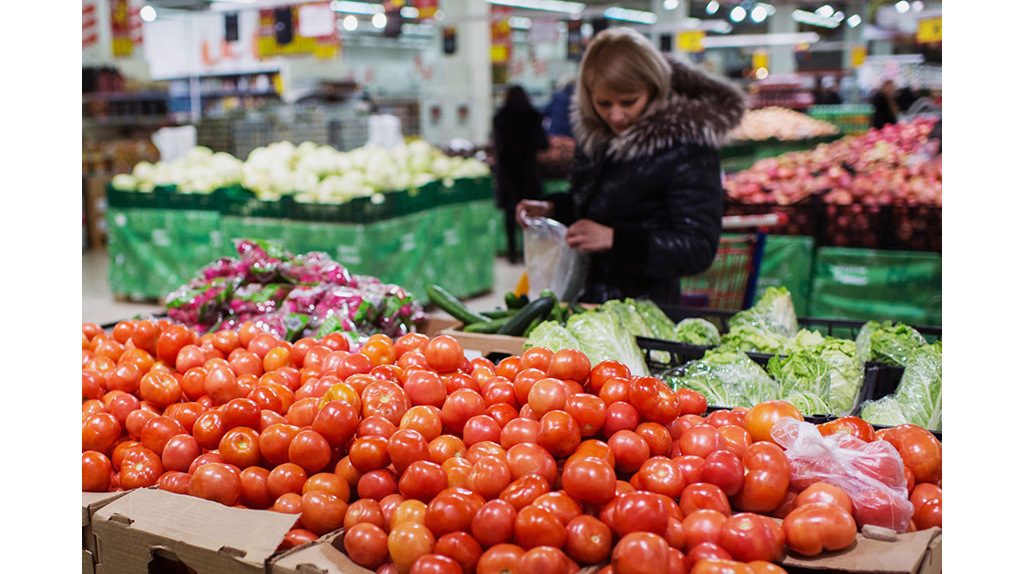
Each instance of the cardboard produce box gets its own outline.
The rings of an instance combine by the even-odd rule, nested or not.
[[[92,522],[93,516],[100,508],[126,494],[126,492],[102,493],[82,492],[82,551],[83,573],[94,573],[96,547],[92,529]]]
[[[824,571],[869,574],[940,574],[942,570],[942,531],[937,527],[922,531],[895,535],[895,540],[889,541],[870,538],[859,532],[855,544],[846,550],[835,552],[828,552],[812,558],[802,557],[791,552],[787,554],[780,564],[791,574],[811,573]]]
[[[415,325],[418,333],[422,333],[431,338],[435,337],[442,333],[443,331],[461,326],[460,322],[452,318],[443,316],[430,316]]]
[[[492,353],[497,353],[509,355],[521,355],[527,338],[503,335],[476,333],[467,333],[454,327],[443,330],[441,334],[448,335],[458,340],[464,349],[479,351],[485,357]],[[461,322],[456,326],[461,327]]]
[[[355,574],[373,574],[373,571],[362,567],[351,561],[345,553],[343,543],[343,530],[323,536],[317,540],[284,552],[278,557],[273,560],[270,570],[270,574],[322,574],[332,573]]]
[[[176,494],[153,488],[135,490],[107,504],[93,515],[92,526],[96,547],[96,574],[115,574],[154,571],[168,571],[160,568],[177,568],[171,564],[179,562],[192,571],[234,574],[267,572],[268,563],[287,533],[294,527],[298,516],[270,511],[234,508],[195,497]]]

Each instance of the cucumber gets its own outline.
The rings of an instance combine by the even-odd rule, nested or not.
[[[432,285],[427,288],[428,299],[433,303],[452,316],[467,325],[480,322],[485,322],[490,320],[489,318],[469,309],[456,298],[438,285]]]
[[[513,292],[508,292],[505,296],[505,301],[506,307],[510,310],[517,310],[523,307],[529,302],[528,297],[524,295],[518,296]]]
[[[480,322],[467,325],[462,330],[467,333],[477,333],[494,334],[505,324],[512,319],[512,316],[507,316],[505,317],[499,318],[484,322]]]
[[[516,311],[514,310],[497,309],[495,310],[482,312],[481,314],[491,320],[498,319],[505,317],[510,317],[514,315]]]
[[[553,297],[546,296],[537,298],[518,311],[510,320],[496,332],[499,334],[518,336],[522,335],[526,329],[534,319],[547,317],[557,302]]]

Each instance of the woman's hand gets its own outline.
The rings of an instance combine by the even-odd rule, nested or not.
[[[613,244],[614,230],[610,227],[599,224],[591,220],[583,219],[571,225],[568,229],[566,239],[569,246],[573,248],[588,252],[598,252],[610,250]]]
[[[521,227],[525,227],[524,217],[553,217],[554,213],[554,204],[549,201],[527,200],[521,200],[516,206],[516,220]]]

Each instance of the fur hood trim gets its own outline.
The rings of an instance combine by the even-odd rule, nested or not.
[[[672,93],[660,104],[649,110],[626,131],[618,135],[614,134],[599,117],[583,119],[577,106],[573,106],[571,114],[574,136],[585,154],[593,158],[603,146],[607,144],[607,156],[612,159],[627,161],[652,155],[662,150],[680,144],[695,144],[719,148],[731,130],[740,123],[747,105],[742,93],[726,82],[670,57],[666,57],[672,70]]]

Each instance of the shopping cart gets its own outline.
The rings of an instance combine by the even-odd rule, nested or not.
[[[753,304],[767,230],[772,227],[785,224],[789,218],[784,214],[773,213],[762,215],[728,216],[723,218],[723,232],[753,228],[753,232],[738,236],[723,236],[720,240],[718,250],[711,268],[698,275],[684,278],[681,282],[683,307],[729,310],[739,310],[747,308]]]

